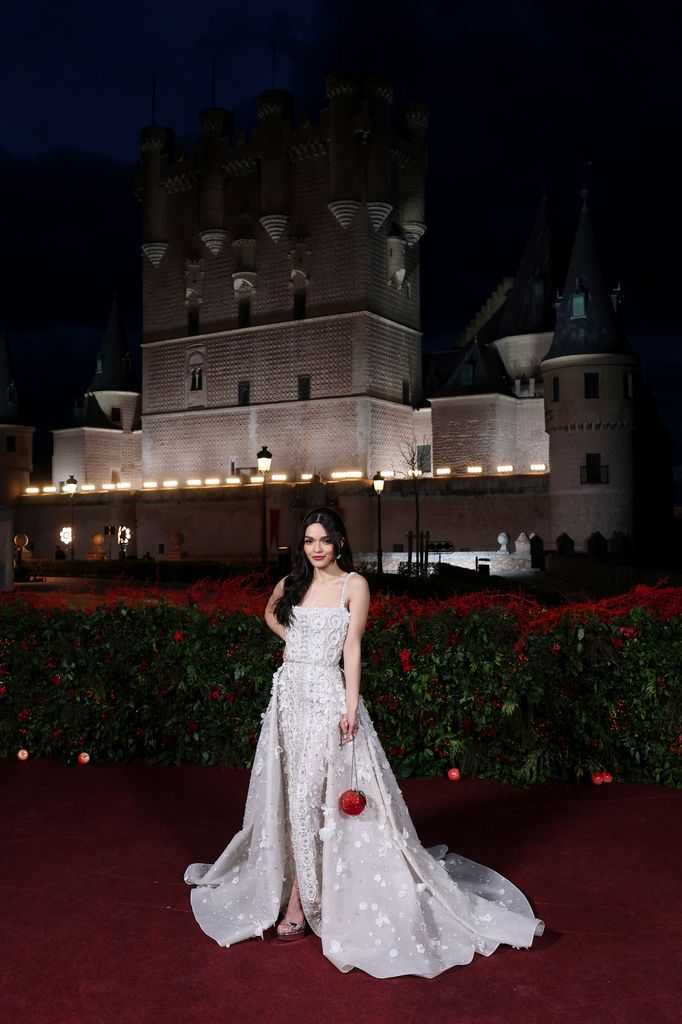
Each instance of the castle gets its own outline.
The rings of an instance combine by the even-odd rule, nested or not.
[[[277,518],[307,503],[300,488],[311,481],[345,481],[342,499],[367,550],[373,546],[373,518],[367,514],[368,482],[378,472],[386,477],[387,547],[400,548],[411,523],[410,487],[418,475],[432,536],[455,536],[457,546],[489,548],[500,530],[541,534],[549,545],[566,532],[584,549],[590,536],[632,538],[634,479],[633,436],[637,365],[619,322],[618,292],[609,290],[598,258],[585,195],[567,272],[561,264],[544,199],[516,276],[503,284],[452,351],[421,358],[419,250],[426,226],[424,205],[427,111],[415,102],[393,109],[391,82],[382,76],[331,74],[327,80],[328,106],[315,122],[303,114],[294,125],[292,94],[272,89],[257,97],[258,126],[249,134],[235,129],[230,111],[215,107],[200,112],[198,141],[191,154],[174,148],[173,132],[156,124],[143,128],[135,190],[142,204],[143,337],[141,394],[137,391],[118,310],[114,305],[89,389],[70,428],[54,431],[53,492],[58,496],[69,476],[77,478],[80,511],[93,507],[93,523],[102,521],[104,507],[121,500],[140,537],[137,549],[165,550],[161,536],[180,528],[192,554],[236,553],[244,542],[218,524],[239,513],[242,533],[258,510],[256,452],[265,442],[274,452],[269,482],[270,544],[296,533]],[[27,524],[41,531],[25,497],[18,503]],[[193,521],[201,499],[201,539]]]

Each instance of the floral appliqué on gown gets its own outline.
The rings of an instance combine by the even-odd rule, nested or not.
[[[470,962],[476,952],[489,956],[500,943],[526,948],[543,929],[524,895],[500,874],[441,848],[429,850],[422,847],[394,775],[361,698],[355,744],[360,787],[368,799],[362,815],[352,818],[339,811],[339,798],[350,782],[352,744],[339,746],[339,720],[346,711],[344,681],[339,665],[350,618],[346,603],[349,575],[338,607],[295,607],[292,625],[286,629],[286,660],[276,672],[255,755],[242,828],[214,864],[191,864],[184,881],[195,886],[191,894],[192,909],[201,928],[223,947],[258,935],[275,924],[288,901],[294,876],[298,877],[302,906],[311,929],[321,938],[324,953],[342,972],[357,968],[379,978],[406,975],[434,977],[450,967]]]

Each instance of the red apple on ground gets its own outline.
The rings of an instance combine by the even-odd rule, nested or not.
[[[461,777],[461,771],[456,767],[451,767],[448,771],[447,776],[452,781],[459,781]]]
[[[28,749],[22,748],[17,751],[17,759],[21,761],[25,761],[29,758],[29,754]]]
[[[602,772],[593,772],[591,776],[591,780],[593,784],[597,785],[601,785],[604,780]]]
[[[86,765],[90,762],[90,756],[85,750],[79,753],[77,760],[79,764]]]

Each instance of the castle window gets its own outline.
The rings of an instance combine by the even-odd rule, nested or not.
[[[416,447],[416,468],[423,473],[432,473],[432,450],[430,444],[418,444]]]
[[[304,319],[306,316],[307,292],[303,289],[297,289],[293,295],[293,318],[297,320]]]
[[[12,435],[6,435],[6,449],[7,453],[16,453],[16,436]]]
[[[187,336],[194,336],[199,334],[199,306],[191,306],[188,308],[187,323]]]
[[[624,372],[622,377],[623,383],[623,397],[626,399],[632,399],[633,395],[632,386],[632,374],[628,372]]]
[[[591,372],[586,372],[584,375],[584,391],[586,399],[599,399],[599,373]]]
[[[111,412],[111,418],[112,422],[117,423],[121,422],[121,407],[112,407]]]
[[[189,356],[188,363],[189,388],[190,392],[202,392],[204,387],[203,376],[203,366],[204,358],[202,352],[194,352]]]
[[[9,404],[14,404],[17,399],[17,394],[16,389],[13,385],[9,385],[7,389],[7,396]]]
[[[403,404],[408,405],[410,404],[410,387],[409,380],[402,380],[402,400]]]
[[[560,399],[560,381],[559,377],[552,377],[552,401],[557,403]]]
[[[101,374],[104,370],[104,358],[102,354],[98,354],[96,364],[96,374]]]
[[[310,376],[298,376],[298,401],[306,401],[310,399],[311,393],[311,380]]]
[[[585,465],[580,467],[580,480],[581,484],[609,484],[609,466],[601,464],[601,455],[598,453],[588,453],[585,457]]]
[[[238,328],[244,328],[249,327],[251,322],[251,302],[250,298],[241,298],[238,302]]]
[[[473,372],[474,368],[472,363],[466,361],[461,368],[460,375],[460,383],[465,386],[469,386],[473,384]]]
[[[250,382],[246,381],[238,382],[238,406],[248,406],[250,403]]]
[[[571,296],[571,318],[573,319],[586,318],[586,296],[584,292],[578,291]]]

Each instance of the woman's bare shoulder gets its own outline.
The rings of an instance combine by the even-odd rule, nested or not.
[[[364,576],[356,572],[353,572],[348,583],[348,591],[350,596],[359,596],[362,594],[369,594],[369,586]]]

